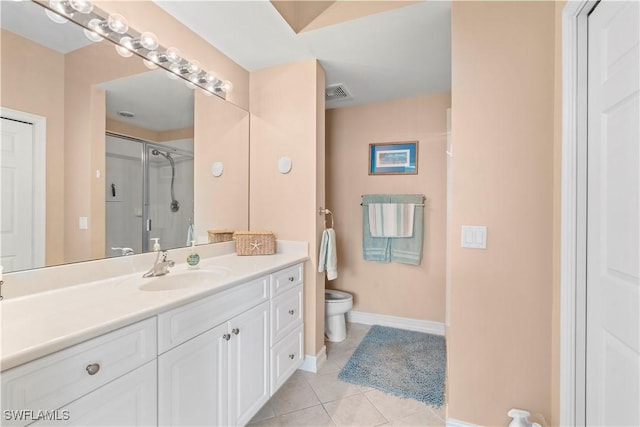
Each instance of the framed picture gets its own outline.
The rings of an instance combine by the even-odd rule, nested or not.
[[[418,155],[418,141],[410,142],[386,143],[377,143],[369,144],[369,175],[413,174],[418,174],[418,165],[417,161]]]

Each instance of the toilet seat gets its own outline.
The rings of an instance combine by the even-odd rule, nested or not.
[[[352,295],[348,293],[340,291],[334,290],[325,290],[325,302],[330,304],[333,303],[339,303],[347,301],[352,299]]]

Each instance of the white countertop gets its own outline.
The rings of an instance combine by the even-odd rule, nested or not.
[[[3,371],[135,322],[216,293],[252,279],[309,259],[306,252],[291,252],[265,256],[239,256],[231,254],[203,259],[199,266],[201,271],[211,267],[221,267],[229,270],[229,274],[210,283],[173,290],[159,291],[145,291],[138,288],[146,281],[155,279],[142,279],[140,272],[5,300],[0,305],[1,330],[0,365]],[[184,262],[170,269],[175,278],[183,272],[185,278],[188,273]]]

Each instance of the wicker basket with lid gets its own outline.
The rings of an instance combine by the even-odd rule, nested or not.
[[[236,241],[236,251],[237,255],[271,255],[276,253],[276,241],[275,236],[272,232],[266,231],[237,231],[233,234]]]

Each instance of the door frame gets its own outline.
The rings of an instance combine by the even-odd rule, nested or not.
[[[586,425],[586,274],[587,164],[587,93],[588,15],[596,4],[596,0],[568,1],[562,12],[562,91],[563,95],[562,126],[561,240],[560,361],[560,425]]]
[[[34,268],[45,266],[46,258],[46,117],[4,107],[0,107],[0,115],[9,119],[30,123],[33,127],[33,182],[34,186],[33,197],[33,239],[32,243],[33,247],[33,258]]]

